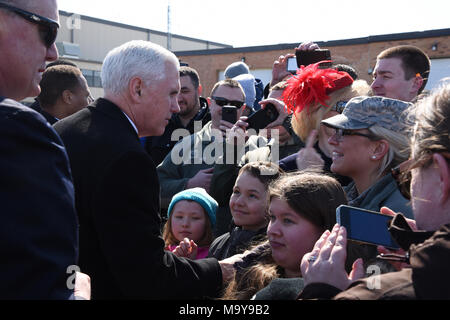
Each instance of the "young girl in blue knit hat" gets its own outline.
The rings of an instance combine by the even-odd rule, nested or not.
[[[163,237],[166,245],[166,249],[178,256],[193,259],[201,259],[208,256],[209,247],[213,239],[212,231],[215,225],[216,219],[216,212],[218,204],[203,188],[191,188],[178,193],[172,199],[168,209],[168,220],[164,228]]]

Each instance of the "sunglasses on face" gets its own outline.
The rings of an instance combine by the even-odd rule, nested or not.
[[[20,16],[26,20],[35,24],[39,26],[39,32],[41,39],[47,48],[51,47],[54,43],[56,39],[59,27],[59,23],[53,20],[30,12],[7,4],[0,2],[0,7],[15,13]]]
[[[334,135],[335,135],[337,140],[340,142],[342,142],[344,136],[360,136],[368,138],[370,140],[377,140],[379,139],[375,136],[371,134],[366,134],[347,129],[335,129]]]
[[[218,105],[221,107],[228,105],[229,105],[233,106],[237,108],[241,108],[244,104],[244,102],[232,100],[229,100],[225,98],[221,97],[216,97],[214,96],[210,98],[213,99],[216,103]]]

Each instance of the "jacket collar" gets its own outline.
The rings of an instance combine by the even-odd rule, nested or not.
[[[99,98],[90,106],[96,110],[105,114],[109,117],[120,121],[122,125],[132,132],[135,137],[139,140],[138,134],[137,133],[133,126],[127,118],[121,109],[115,104],[109,100],[103,98]]]

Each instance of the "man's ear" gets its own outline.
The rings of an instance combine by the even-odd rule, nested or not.
[[[72,102],[72,92],[69,90],[64,90],[61,95],[62,99],[65,104],[71,104]]]
[[[199,83],[198,91],[198,95],[201,96],[203,89],[202,85],[200,84]]]
[[[416,75],[414,78],[413,85],[413,90],[418,92],[422,86],[424,81],[424,80],[420,75]]]
[[[389,150],[389,143],[385,140],[381,140],[377,141],[374,141],[377,143],[376,146],[371,155],[371,159],[375,160],[379,160],[383,158]]]
[[[440,183],[439,185],[441,189],[441,198],[439,202],[444,203],[449,200],[450,194],[450,171],[449,166],[445,157],[438,153],[437,153],[433,155],[433,164],[437,167],[439,171]]]
[[[129,92],[129,93],[133,102],[140,102],[141,100],[142,93],[143,83],[142,79],[138,77],[134,77],[130,80],[128,88]]]

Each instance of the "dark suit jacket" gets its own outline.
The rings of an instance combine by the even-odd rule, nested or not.
[[[78,238],[77,230],[78,224],[74,204],[74,193],[68,159],[61,140],[43,117],[34,111],[14,101],[0,97],[0,270],[0,300],[7,299],[69,299],[74,292],[68,288],[67,283],[74,284],[69,278],[72,274],[67,273],[67,267],[77,264]]]
[[[52,125],[58,121],[59,120],[41,108],[39,101],[36,99],[34,103],[29,106],[29,107],[43,115],[46,120]]]
[[[127,298],[142,299],[191,298],[215,295],[222,282],[220,267],[216,259],[208,259],[193,261],[176,257],[171,253],[164,251],[164,242],[161,236],[161,220],[159,212],[159,195],[160,189],[155,166],[150,157],[141,145],[136,132],[124,114],[117,106],[105,99],[99,99],[92,105],[75,114],[57,122],[54,127],[61,136],[67,148],[74,178],[76,197],[76,206],[80,221],[80,269],[92,277],[92,299],[122,299]]]

